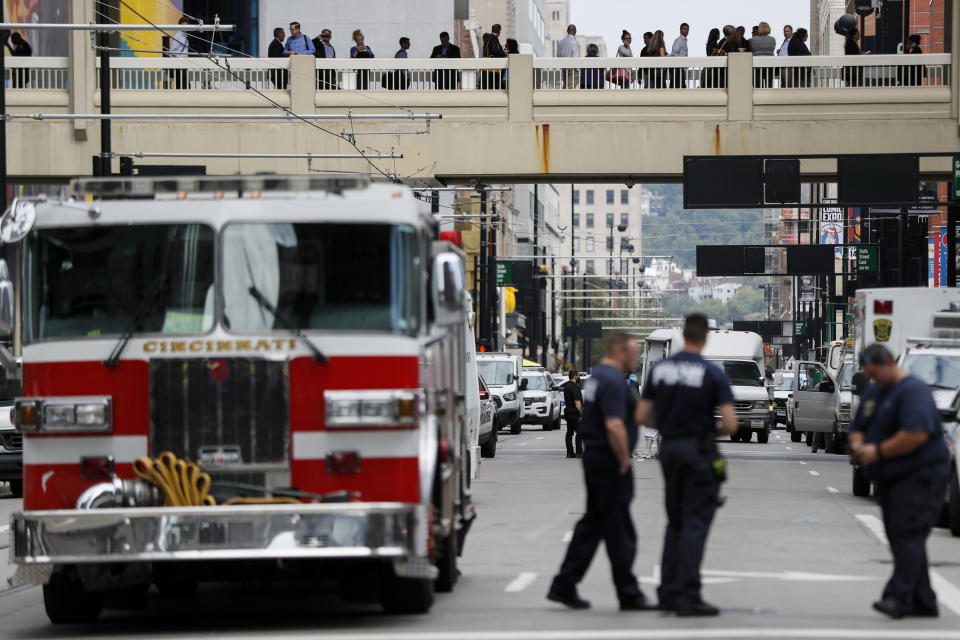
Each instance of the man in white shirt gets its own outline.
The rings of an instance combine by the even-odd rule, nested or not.
[[[174,58],[187,58],[189,54],[188,35],[183,31],[177,31],[170,37],[168,56]],[[186,69],[184,68],[170,70],[170,75],[177,89],[187,89]],[[179,25],[191,24],[190,19],[182,15],[178,22]]]
[[[577,29],[575,25],[570,24],[567,29],[567,36],[558,43],[556,55],[560,58],[579,58],[581,55],[580,46],[576,37]],[[576,89],[579,85],[579,69],[573,68],[568,68],[564,75],[564,88],[569,89]]]
[[[680,34],[673,43],[670,55],[672,57],[688,57],[688,45],[687,38],[689,31],[689,25],[683,22],[680,26]],[[671,86],[674,88],[687,87],[686,74],[686,69],[673,69],[671,73],[672,81]]]
[[[784,39],[782,43],[780,48],[777,53],[778,56],[788,56],[789,44],[793,34],[793,30],[791,25],[785,25],[783,29]]]
[[[789,56],[789,45],[793,35],[793,30],[791,25],[785,25],[783,28],[784,39],[777,53],[777,56]],[[781,81],[781,86],[787,87],[792,86],[792,78],[790,73],[784,73],[780,79]],[[779,76],[779,70],[775,70],[775,74]]]

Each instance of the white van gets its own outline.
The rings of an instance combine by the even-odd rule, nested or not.
[[[718,330],[709,330],[702,356],[723,369],[730,381],[733,391],[739,431],[731,436],[733,442],[749,442],[756,431],[759,443],[768,443],[771,428],[770,397],[764,377],[764,355],[762,338],[754,332]],[[652,332],[645,341],[643,372],[644,383],[651,368],[657,362],[682,350],[684,343],[681,329],[665,329]]]
[[[521,358],[512,354],[503,352],[490,352],[477,354],[478,370],[493,395],[501,401],[497,412],[496,425],[497,430],[509,427],[512,434],[519,434],[521,430],[520,398],[522,387],[522,378],[521,374],[522,362]]]

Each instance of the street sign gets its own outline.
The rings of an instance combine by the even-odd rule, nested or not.
[[[874,273],[878,271],[878,266],[879,246],[863,245],[856,248],[857,268],[857,272],[868,273]]]
[[[955,156],[953,159],[953,201],[960,202],[960,156]]]
[[[496,286],[506,286],[513,285],[513,262],[508,262],[498,261],[496,264]]]
[[[800,337],[805,336],[806,332],[806,322],[796,322],[794,325],[795,332],[795,336]]]

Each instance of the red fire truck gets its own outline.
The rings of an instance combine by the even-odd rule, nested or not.
[[[90,622],[115,601],[146,600],[148,588],[189,593],[201,581],[270,576],[338,578],[346,593],[377,596],[387,612],[426,612],[435,592],[454,588],[458,552],[473,517],[464,415],[466,310],[462,252],[439,238],[436,223],[409,190],[397,186],[311,176],[228,178],[106,178],[75,181],[76,200],[17,200],[0,223],[0,239],[19,245],[15,282],[0,283],[0,326],[10,325],[22,354],[23,397],[16,401],[13,418],[23,437],[25,510],[11,517],[12,557],[18,565],[16,584],[42,584],[46,610],[53,623]]]

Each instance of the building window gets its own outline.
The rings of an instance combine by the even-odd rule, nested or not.
[[[578,228],[580,223],[580,214],[576,213],[572,213],[572,225],[574,228]]]
[[[573,251],[575,254],[580,251],[580,245],[581,247],[580,239],[578,238],[574,238],[573,243]]]
[[[586,204],[589,205],[593,205],[594,203],[594,191],[592,190],[586,190]]]
[[[606,239],[606,247],[608,251],[612,251],[613,247],[613,239],[611,236],[607,236]]]
[[[621,190],[620,193],[621,204],[629,204],[629,190]]]
[[[610,213],[606,213],[606,224],[605,226],[609,228],[610,227],[614,226],[615,222],[614,221],[614,214]]]
[[[620,216],[620,224],[624,226],[629,226],[629,214],[627,213],[621,213]]]
[[[609,204],[613,204],[615,203],[614,194],[614,190],[607,190],[606,193],[606,203]]]
[[[595,271],[595,265],[593,260],[587,260],[586,263],[586,272],[589,273],[594,273]]]
[[[586,238],[586,251],[588,252],[592,252],[595,250],[595,246],[594,239],[591,235]]]
[[[580,194],[579,190],[575,189],[572,193],[572,198],[573,204],[577,205],[580,204],[580,197],[579,199]]]
[[[593,228],[594,226],[594,214],[590,213],[586,214],[586,227],[589,228]],[[590,193],[589,191],[588,194]]]

